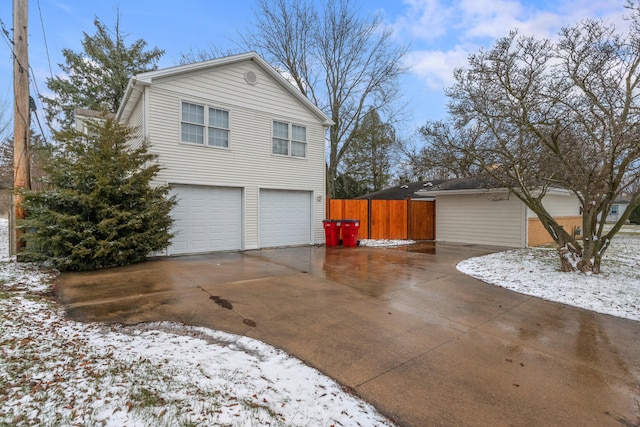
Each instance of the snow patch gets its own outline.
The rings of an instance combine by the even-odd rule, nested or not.
[[[634,320],[640,321],[640,237],[621,235],[613,239],[602,261],[602,272],[598,274],[587,274],[579,272],[560,273],[560,264],[557,250],[532,248],[511,250],[465,260],[456,265],[459,271],[494,285],[503,287],[517,292],[598,312]]]

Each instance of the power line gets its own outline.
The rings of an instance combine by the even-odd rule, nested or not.
[[[41,109],[45,109],[42,103],[42,96],[39,90],[37,83],[35,79],[35,73],[34,71],[30,66],[31,72],[29,75],[36,93],[36,98],[40,101]],[[46,143],[48,143],[46,136],[40,122],[37,111],[34,107],[33,111],[35,115],[42,135]],[[53,133],[53,129],[50,123],[46,114],[45,113],[45,118],[47,127],[49,132]],[[35,105],[35,100],[34,103]]]
[[[37,0],[37,3],[39,14],[42,30],[44,42],[45,50],[47,58],[50,74],[50,76],[53,80],[53,75],[50,58],[47,41],[44,23],[43,21],[42,12],[40,4],[40,0]]]
[[[15,61],[16,56],[14,50],[14,44],[12,39],[11,39],[9,31],[6,28],[6,24],[0,18],[0,26],[2,29],[1,33],[2,31],[3,38],[5,41],[11,52],[12,57]]]
[[[14,50],[14,45],[4,22],[0,18],[0,26],[2,27],[2,31],[3,38],[11,51],[11,55],[13,58],[24,71],[27,75],[28,79],[32,82],[35,89],[37,99],[41,101],[42,97],[38,88],[38,84],[35,79],[33,69],[30,65],[28,70],[24,69],[24,66],[20,63]],[[48,143],[46,134],[45,134],[36,109],[34,108],[33,110],[40,129],[40,133],[46,142]],[[47,120],[47,127],[50,133],[54,131],[50,124]],[[26,122],[28,120],[21,115],[20,119]],[[51,73],[51,63],[49,63],[49,70]],[[47,59],[49,55],[49,53],[47,49]],[[42,102],[40,102],[40,103],[42,107]],[[45,43],[46,45],[46,38]]]

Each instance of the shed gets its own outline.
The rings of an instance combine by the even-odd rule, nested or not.
[[[519,199],[506,188],[500,186],[488,176],[475,177],[451,180],[435,186],[428,190],[420,191],[416,194],[429,194],[436,197],[436,225],[438,241],[466,243],[512,247],[536,246],[552,242],[553,240],[534,213]],[[581,225],[580,203],[577,197],[568,190],[560,188],[550,188],[543,200],[545,207],[556,219],[563,226],[572,233],[578,232]]]

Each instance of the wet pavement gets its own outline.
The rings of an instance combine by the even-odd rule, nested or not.
[[[399,249],[304,247],[157,259],[139,265],[84,273],[64,273],[56,280],[57,295],[71,318],[81,321],[134,323],[166,320],[207,327],[252,337],[283,349],[341,383],[402,426],[553,426],[640,426],[640,323],[541,300],[483,283],[456,271],[455,264],[461,259],[493,252],[497,248],[424,242]]]

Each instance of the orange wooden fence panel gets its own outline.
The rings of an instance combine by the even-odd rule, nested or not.
[[[435,240],[435,201],[398,200],[328,199],[326,209],[327,219],[360,219],[359,239],[402,239],[425,240]]]
[[[423,201],[409,200],[409,227],[408,238],[414,240],[435,240],[435,201]]]
[[[360,239],[366,239],[370,237],[368,233],[369,227],[368,200],[356,200],[334,199],[328,199],[326,214],[328,219],[349,219],[360,220],[360,226],[358,235]]]
[[[407,239],[408,234],[407,219],[407,210],[408,204],[406,200],[371,200],[371,239]]]

